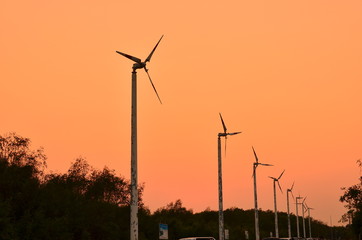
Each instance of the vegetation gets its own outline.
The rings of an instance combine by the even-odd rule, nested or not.
[[[127,239],[129,220],[127,220],[129,199],[129,182],[122,177],[116,176],[114,171],[107,168],[100,170],[92,169],[84,159],[77,159],[70,167],[66,174],[44,174],[44,169],[46,165],[46,157],[41,148],[34,151],[29,148],[30,139],[20,137],[13,133],[6,136],[0,136],[0,239],[25,239],[33,240],[38,239]],[[142,208],[142,199],[140,199],[141,206]],[[140,193],[144,190],[140,188]]]
[[[359,183],[352,186],[348,188],[342,188],[343,191],[344,189],[344,194],[340,197],[340,201],[346,204],[345,207],[346,207],[348,211],[342,217],[341,221],[347,223],[348,223],[347,228],[351,229],[353,232],[356,238],[361,239],[362,237],[362,176],[360,176],[359,181]],[[359,165],[360,169],[362,168],[362,164],[361,160],[357,160],[357,164]]]
[[[56,173],[46,174],[46,157],[42,149],[31,150],[30,145],[30,140],[12,133],[5,136],[0,136],[0,239],[5,240],[46,240],[50,239],[59,240],[94,240],[129,239],[129,214],[130,192],[129,181],[121,176],[117,176],[114,170],[105,167],[101,170],[93,169],[85,159],[76,159],[71,165],[68,171],[63,174]],[[142,200],[143,186],[139,186],[139,240],[158,240],[158,223],[168,224],[170,240],[191,236],[212,236],[218,239],[218,213],[209,209],[199,213],[195,213],[191,210],[184,207],[181,200],[177,200],[168,204],[152,213],[146,208]],[[225,228],[229,230],[230,240],[246,240],[245,231],[248,231],[249,239],[254,239],[254,211],[232,208],[224,211],[225,221]],[[273,211],[260,211],[261,237],[267,237],[274,230]],[[355,201],[355,188],[360,191],[360,184],[343,197],[343,201],[347,202],[357,217],[360,209],[360,201]],[[327,225],[313,219],[312,224],[313,236],[330,236],[331,230]],[[281,212],[279,216],[281,236],[287,236],[287,214]],[[332,232],[336,238],[346,239],[347,234],[344,228],[333,228]],[[292,214],[293,235],[297,218]]]

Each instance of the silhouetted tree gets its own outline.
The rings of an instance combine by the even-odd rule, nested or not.
[[[187,236],[193,235],[193,213],[191,209],[187,210],[182,204],[182,201],[179,199],[174,202],[169,203],[164,207],[157,209],[153,215],[156,224],[161,223],[167,223],[169,227],[169,239],[178,239]],[[158,228],[157,224],[155,227]]]
[[[34,150],[30,150],[30,144],[31,142],[29,138],[25,138],[20,136],[15,133],[10,133],[5,135],[0,135],[0,161],[5,161],[10,166],[29,167],[33,174],[42,174],[46,166],[46,157],[44,153],[43,148],[41,148]]]
[[[343,187],[342,190],[344,190],[344,194],[340,197],[340,201],[344,203],[348,211],[342,216],[341,221],[344,222],[349,222],[351,218],[352,222],[351,226],[353,230],[353,231],[360,240],[362,237],[362,176],[360,176],[359,181],[359,183],[347,188]],[[360,168],[362,167],[362,164],[361,160],[357,160],[357,163]]]
[[[117,177],[114,170],[111,170],[106,167],[101,171],[97,170],[93,170],[90,176],[89,181],[89,185],[86,194],[90,199],[107,202],[108,203],[112,203],[121,206],[129,205],[130,201],[129,186],[129,181],[127,181],[121,177]]]
[[[38,202],[37,200],[39,193],[43,171],[46,165],[46,158],[42,149],[30,150],[30,140],[19,136],[13,133],[4,136],[0,135],[0,204],[1,208],[0,215],[1,228],[0,235],[0,239],[30,239],[29,234],[32,230],[33,224],[36,219],[38,207]]]

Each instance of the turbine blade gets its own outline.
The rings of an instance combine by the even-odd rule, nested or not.
[[[150,76],[148,72],[148,70],[145,66],[144,69],[145,70],[147,74],[151,84],[161,104],[162,104],[162,102],[154,85]]]
[[[290,190],[292,191],[292,190],[294,186],[295,181],[294,183],[293,181],[293,183]]]
[[[293,191],[290,191],[294,200],[295,200],[295,198],[292,192]]]
[[[283,171],[279,177],[278,176],[278,180],[281,178],[285,171],[284,169]]]
[[[138,58],[124,53],[117,51],[115,52],[135,62],[140,63],[142,62],[141,59]]]
[[[149,62],[150,61],[153,54],[160,42],[163,37],[163,34],[160,39],[155,46],[149,55],[146,59],[145,62]]]
[[[258,163],[258,158],[256,153],[252,145],[252,149],[255,157],[256,163]]]
[[[268,164],[259,163],[260,165],[267,166],[272,166],[274,165]]]
[[[280,188],[281,193],[283,193],[283,191],[278,180],[276,180],[278,184],[279,190]]]
[[[223,126],[224,132],[226,135],[227,130],[226,126],[222,117],[221,113],[219,113],[221,121]]]
[[[307,197],[305,197],[302,203],[303,205]]]
[[[227,135],[236,135],[242,133],[240,132],[235,132],[231,133],[227,133]]]

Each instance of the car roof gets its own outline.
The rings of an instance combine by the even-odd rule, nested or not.
[[[182,238],[178,240],[215,240],[215,238],[211,237],[188,237],[186,238]]]

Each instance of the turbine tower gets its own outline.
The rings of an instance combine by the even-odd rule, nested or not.
[[[253,169],[254,187],[254,195],[255,213],[255,228],[256,240],[260,240],[259,227],[258,206],[257,195],[257,191],[256,174],[256,169],[259,165],[266,166],[274,166],[270,164],[259,163],[257,155],[254,148],[252,147],[255,159],[255,161],[253,164]]]
[[[308,207],[307,203],[306,205],[305,203],[306,207],[306,208],[308,212],[309,226],[309,238],[312,238],[311,227],[311,223],[310,210],[315,210],[312,208]]]
[[[117,51],[115,52],[135,62],[132,68],[132,94],[131,117],[131,195],[130,218],[130,240],[138,240],[138,192],[137,188],[138,184],[137,157],[137,74],[136,69],[144,69],[157,96],[160,102],[162,103],[155,87],[153,83],[146,67],[147,62],[150,62],[152,56],[160,42],[163,37],[162,35],[160,39],[157,43],[151,52],[148,56],[145,61],[142,62],[139,58]]]
[[[276,190],[276,183],[278,183],[278,186],[281,192],[283,192],[281,187],[279,181],[283,174],[284,174],[285,170],[283,170],[283,171],[278,178],[273,177],[269,176],[273,181],[274,200],[274,204],[275,218],[275,237],[278,238],[279,238],[278,221],[277,205]]]
[[[299,223],[298,207],[298,204],[301,204],[297,202],[299,201],[297,200],[302,199],[304,198],[299,196],[297,197],[296,198],[296,217],[297,233],[297,237],[300,238]]]
[[[292,191],[294,186],[294,181],[290,189],[287,189],[287,206],[288,222],[288,237],[291,238],[291,228],[290,213],[289,198],[289,192],[291,193],[293,198],[294,198]]]
[[[301,204],[302,206],[302,213],[303,227],[303,237],[306,238],[306,234],[305,221],[305,215],[304,217],[305,211],[305,207],[304,203],[306,199],[306,197],[305,197]]]
[[[222,168],[221,149],[221,137],[225,137],[225,153],[226,151],[226,140],[228,135],[235,135],[240,133],[242,132],[238,132],[228,133],[227,130],[226,126],[222,117],[221,113],[219,113],[224,132],[220,133],[218,133],[218,187],[219,207],[219,240],[224,240],[224,234],[225,236],[224,227],[223,206],[223,202],[222,181]]]

